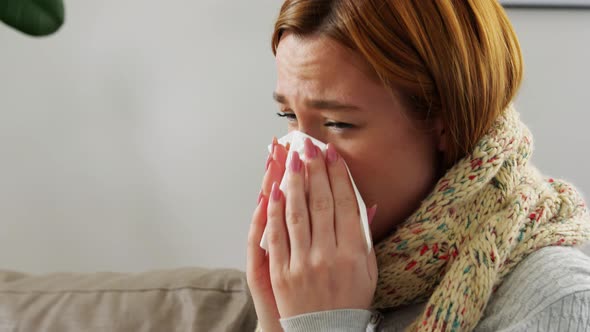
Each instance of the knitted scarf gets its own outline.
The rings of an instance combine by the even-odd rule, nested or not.
[[[492,294],[509,272],[529,254],[545,246],[572,246],[590,238],[590,221],[584,201],[572,186],[562,181],[543,178],[535,168],[528,163],[532,150],[532,139],[529,130],[522,124],[516,111],[510,107],[497,120],[486,136],[481,139],[471,154],[459,161],[439,180],[431,194],[423,201],[419,209],[385,239],[375,246],[379,269],[379,277],[373,307],[377,309],[393,308],[409,304],[427,302],[424,311],[409,329],[413,331],[470,331],[477,325]]]

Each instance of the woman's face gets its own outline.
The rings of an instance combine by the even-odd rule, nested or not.
[[[377,214],[371,226],[374,239],[377,243],[391,232],[394,226],[403,221],[414,211],[436,182],[439,168],[439,156],[443,146],[444,131],[436,120],[428,127],[410,117],[410,106],[399,94],[384,87],[371,72],[368,66],[356,55],[328,37],[314,36],[301,38],[286,33],[278,46],[276,58],[278,76],[275,97],[287,122],[289,131],[299,130],[324,142],[333,144],[347,163],[367,207],[378,205]]]

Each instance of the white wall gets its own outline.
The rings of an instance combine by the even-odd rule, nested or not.
[[[0,237],[0,267],[34,272],[115,270],[130,271],[184,266],[229,267],[244,268],[246,236],[264,167],[265,148],[272,136],[281,134],[284,124],[274,117],[275,107],[271,99],[275,77],[273,58],[268,45],[280,0],[238,1],[195,0],[66,1],[68,22],[56,36],[37,41],[0,26]],[[589,145],[587,105],[588,78],[590,74],[590,11],[514,11],[510,14],[521,37],[527,63],[527,80],[517,104],[536,135],[538,164],[553,175],[569,178],[590,193],[589,154],[574,152]]]
[[[568,179],[590,198],[590,10],[545,10],[511,9],[509,15],[520,39],[525,61],[525,80],[516,104],[524,120],[532,130],[535,141],[534,161],[538,167],[548,175]]]

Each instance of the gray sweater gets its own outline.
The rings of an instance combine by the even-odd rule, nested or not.
[[[590,331],[590,258],[577,248],[563,247],[546,247],[532,254],[522,261],[506,278],[489,302],[483,316],[475,330],[479,332],[496,331],[512,332],[517,331]],[[285,332],[322,331],[356,332],[371,331],[402,331],[420,315],[425,304],[419,304],[381,313],[362,310],[338,310],[312,313],[280,320]]]

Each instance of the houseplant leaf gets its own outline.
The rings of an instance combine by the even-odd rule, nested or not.
[[[62,0],[0,0],[0,20],[12,27],[26,34],[33,36],[44,36],[49,35],[57,31],[63,25],[65,15],[64,6]]]

